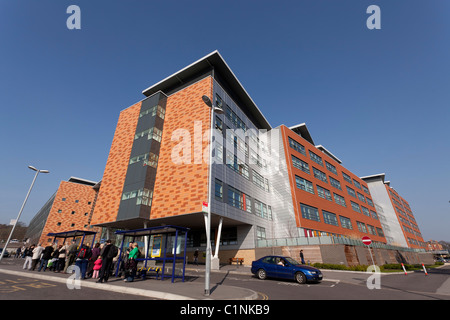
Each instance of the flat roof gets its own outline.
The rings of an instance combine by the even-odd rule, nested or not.
[[[190,228],[183,227],[171,225],[166,225],[164,226],[160,226],[147,228],[131,230],[119,230],[114,233],[119,234],[121,234],[125,236],[142,236],[161,233],[170,233],[178,231],[184,231],[186,232],[190,230]]]
[[[272,129],[270,124],[232,71],[218,51],[216,50],[155,84],[142,91],[143,94],[148,97],[159,91],[164,92],[179,85],[180,86],[189,82],[195,76],[212,69],[220,74],[220,79],[225,81],[228,86],[232,91],[240,100],[239,107],[250,114],[258,123],[255,123],[255,125],[268,130]],[[213,97],[209,97],[213,100]]]
[[[381,173],[379,174],[371,175],[369,176],[361,177],[359,178],[365,181],[368,180],[376,180],[374,179],[382,180],[383,183],[385,183],[385,173]]]
[[[56,233],[48,233],[47,236],[52,236],[61,238],[78,237],[76,236],[91,235],[95,234],[98,232],[92,231],[77,230],[73,230],[71,231],[67,231]]]
[[[94,186],[98,183],[97,182],[84,179],[75,177],[70,177],[68,180],[68,182],[76,183],[80,184],[91,185],[89,186]]]
[[[289,127],[288,128],[296,133],[312,144],[315,145],[315,144],[309,131],[306,125],[306,123],[302,123],[300,124],[299,124]]]

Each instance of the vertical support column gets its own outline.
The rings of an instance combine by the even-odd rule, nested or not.
[[[212,258],[211,264],[211,268],[215,270],[219,270],[220,266],[220,261],[218,257],[220,243],[221,235],[221,231],[223,222],[223,218],[221,217],[219,222],[218,233],[216,239],[216,243],[214,256]]]

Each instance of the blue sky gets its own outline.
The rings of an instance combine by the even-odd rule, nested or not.
[[[316,144],[322,144],[344,162],[344,166],[359,176],[385,173],[392,186],[409,202],[425,240],[433,239],[450,241],[449,143],[450,133],[450,25],[448,21],[450,1],[423,1],[407,0],[387,1],[373,0],[221,1],[215,0],[165,1],[0,0],[0,168],[0,224],[16,217],[33,177],[28,165],[52,171],[47,175],[40,175],[20,220],[27,223],[56,190],[60,182],[72,176],[98,181],[102,177],[119,112],[143,98],[142,90],[217,49],[227,62],[272,126],[306,123]],[[374,4],[381,8],[381,30],[370,30],[366,27],[367,7]],[[81,30],[68,30],[66,8],[74,3],[81,8]]]

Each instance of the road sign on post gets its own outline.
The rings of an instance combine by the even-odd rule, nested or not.
[[[207,213],[208,211],[208,202],[204,201],[202,203],[202,212]]]
[[[362,239],[363,244],[364,244],[368,247],[369,251],[372,261],[374,268],[375,266],[374,260],[372,254],[372,253],[369,247],[371,245],[372,241],[369,236],[363,236]]]
[[[372,242],[372,241],[368,236],[364,236],[363,238],[362,236],[362,241],[365,245],[369,246]]]

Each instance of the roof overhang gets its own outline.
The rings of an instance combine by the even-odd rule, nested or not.
[[[312,144],[315,145],[315,144],[307,127],[305,123],[303,123],[289,127],[288,128],[296,133]]]
[[[272,127],[235,75],[217,50],[216,50],[164,79],[142,91],[143,94],[148,97],[159,91],[166,93],[179,85],[181,87],[190,81],[197,75],[213,70],[212,74],[219,73],[221,81],[225,81],[227,85],[239,101],[239,107],[250,114],[253,119],[259,123],[255,123],[255,125],[263,129],[270,130]]]
[[[315,147],[320,150],[326,154],[334,160],[340,164],[343,162],[333,154],[323,146],[322,145],[319,145]]]
[[[369,175],[371,176],[360,177],[360,179],[364,180],[366,182],[377,181],[381,180],[384,184],[385,182],[385,173],[379,173],[381,174]]]

